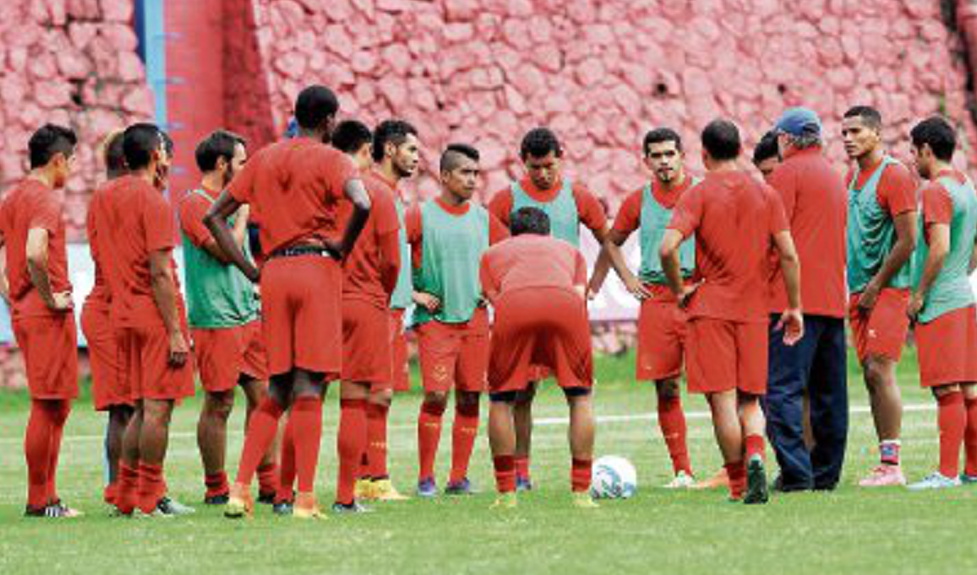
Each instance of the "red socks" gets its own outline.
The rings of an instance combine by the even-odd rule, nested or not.
[[[418,425],[419,480],[434,478],[434,466],[440,440],[442,419],[445,408],[442,404],[431,403],[426,401],[421,404]]]
[[[387,466],[387,423],[389,410],[389,406],[369,403],[366,408],[366,414],[367,420],[366,424],[367,446],[365,455],[367,462],[364,474],[374,479],[382,479],[387,478],[389,474]]]
[[[967,420],[964,438],[966,457],[965,474],[973,477],[977,477],[977,398],[969,398],[965,400],[965,405]]]
[[[134,467],[120,458],[119,469],[118,489],[115,504],[121,513],[127,515],[132,513],[136,506],[138,494],[137,494],[139,479],[138,462]]]
[[[55,481],[63,428],[70,411],[69,402],[60,400],[32,400],[30,414],[24,440],[24,448],[28,471],[28,506],[39,508],[57,500]]]
[[[160,499],[165,490],[162,473],[163,473],[162,465],[157,465],[140,462],[138,469],[138,506],[141,511],[146,514],[150,514],[155,510]]]
[[[512,455],[496,456],[493,460],[497,490],[500,493],[507,493],[514,492],[516,488],[516,466],[515,459]]]
[[[743,460],[731,463],[727,463],[723,466],[726,469],[729,480],[730,497],[733,499],[741,499],[745,491],[747,482],[746,473],[746,466]]]
[[[314,490],[315,474],[318,461],[322,431],[322,400],[318,397],[300,397],[293,403],[291,416],[295,426],[294,444],[296,463],[296,470],[298,489],[298,493],[310,493]],[[264,446],[262,454],[266,451],[269,440]]]
[[[749,461],[754,455],[759,455],[761,459],[765,459],[765,441],[763,435],[747,435],[744,440],[745,454],[745,461]]]
[[[530,457],[527,455],[524,456],[518,455],[514,456],[515,472],[517,478],[529,480],[530,476]]]
[[[267,398],[253,411],[247,431],[237,474],[236,483],[249,486],[258,467],[277,433],[278,422],[283,412],[281,406],[271,398]],[[302,400],[296,400],[296,404]]]
[[[457,405],[452,432],[452,462],[449,483],[456,483],[466,479],[471,455],[473,451],[479,424],[479,403],[468,405]]]
[[[683,411],[680,397],[659,397],[657,407],[659,426],[671,459],[674,473],[683,471],[692,476],[690,460],[687,447],[687,428],[685,416]]]
[[[296,470],[295,465],[294,432],[294,426],[291,416],[286,423],[282,438],[280,454],[280,473],[278,485],[278,493],[276,497],[276,503],[287,502],[292,502],[294,499],[294,486]]]
[[[342,399],[340,403],[341,409],[337,443],[339,462],[336,501],[341,504],[348,505],[353,503],[356,477],[366,445],[367,433],[367,417],[366,413],[367,401],[363,399]]]
[[[571,487],[573,492],[584,492],[588,491],[591,485],[592,471],[592,460],[588,459],[581,459],[573,458],[571,469]]]
[[[967,426],[967,411],[964,405],[963,393],[959,391],[954,391],[937,397],[938,407],[938,419],[940,454],[939,461],[939,471],[945,477],[953,478],[958,476],[959,470],[960,449],[964,440],[965,430]]]
[[[278,470],[277,465],[273,462],[260,465],[257,470],[259,486],[259,492],[261,495],[276,494],[278,490]]]
[[[205,474],[205,482],[206,490],[205,497],[209,498],[227,494],[229,491],[229,487],[226,472],[222,471],[214,474]]]

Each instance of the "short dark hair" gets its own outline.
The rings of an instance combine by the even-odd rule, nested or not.
[[[72,129],[54,124],[45,124],[33,133],[28,143],[30,164],[31,170],[46,166],[56,154],[61,153],[66,159],[72,156],[77,142],[77,137]]]
[[[406,140],[408,135],[412,135],[417,136],[417,130],[413,125],[406,121],[398,119],[390,119],[382,122],[376,127],[373,139],[372,156],[375,161],[379,162],[384,158],[385,152],[385,147],[388,142],[398,146]]]
[[[332,135],[331,144],[337,149],[348,154],[354,154],[364,146],[371,143],[373,135],[368,127],[358,120],[350,119],[342,122],[337,125]]]
[[[852,107],[844,114],[843,118],[860,118],[865,125],[875,130],[880,130],[882,126],[882,117],[880,112],[876,109],[870,106],[861,105],[857,105]]]
[[[164,130],[160,129],[159,131],[160,135],[163,145],[165,151],[168,156],[172,157],[174,152],[174,142],[170,135]]]
[[[520,150],[520,156],[523,161],[527,160],[529,157],[540,158],[547,156],[551,151],[557,157],[562,156],[562,148],[558,139],[554,132],[548,128],[544,127],[538,127],[531,130],[525,134],[522,140]]]
[[[152,153],[158,150],[164,141],[162,133],[156,125],[151,123],[136,123],[126,128],[123,135],[123,153],[129,169],[134,171],[147,167],[152,160]]]
[[[721,161],[726,160],[733,160],[739,156],[742,147],[739,131],[735,124],[725,119],[716,119],[709,123],[704,129],[701,136],[703,147],[713,159]]]
[[[910,133],[913,146],[919,151],[925,144],[929,146],[935,156],[942,161],[950,161],[956,149],[956,132],[949,122],[941,116],[932,116],[915,125]]]
[[[665,127],[661,127],[649,131],[645,134],[643,142],[643,149],[644,155],[648,155],[650,146],[651,145],[670,141],[675,142],[677,151],[682,151],[682,141],[680,135],[673,129]]]
[[[198,168],[203,172],[209,172],[215,169],[220,158],[224,158],[229,163],[233,159],[237,145],[247,145],[244,138],[230,131],[219,129],[210,134],[198,144],[195,150],[195,157]]]
[[[312,85],[302,90],[297,97],[294,112],[296,121],[301,128],[312,130],[320,127],[325,120],[336,115],[339,109],[339,102],[333,91],[323,85]]]
[[[513,236],[521,235],[526,233],[546,236],[550,234],[551,229],[549,216],[542,210],[532,206],[519,208],[510,218],[510,231]]]
[[[468,144],[462,143],[452,143],[447,146],[440,159],[440,172],[452,171],[457,168],[460,162],[460,158],[467,158],[478,163],[480,159],[480,155],[477,149]]]
[[[127,167],[123,150],[124,132],[120,130],[109,135],[103,144],[103,151],[107,174],[109,177],[113,177],[125,171]]]
[[[763,135],[753,150],[752,161],[755,166],[766,160],[772,158],[779,158],[780,153],[779,151],[778,136],[775,131],[771,130]]]

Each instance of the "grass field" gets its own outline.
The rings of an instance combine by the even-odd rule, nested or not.
[[[60,474],[61,497],[88,514],[83,519],[57,522],[21,519],[26,480],[21,444],[27,409],[26,394],[0,393],[0,574],[29,573],[284,573],[720,573],[724,574],[791,573],[977,573],[977,488],[918,494],[898,489],[865,492],[854,484],[875,462],[874,435],[859,374],[849,370],[853,411],[847,464],[841,487],[834,493],[778,495],[765,508],[727,504],[725,492],[671,492],[655,487],[669,480],[670,466],[655,420],[652,388],[631,382],[633,358],[600,358],[596,403],[599,422],[597,455],[616,453],[632,459],[639,471],[639,493],[632,501],[604,502],[599,510],[581,511],[569,506],[565,408],[560,395],[549,385],[538,400],[533,466],[537,490],[522,498],[513,512],[490,512],[493,484],[486,437],[480,436],[473,460],[472,479],[483,493],[464,499],[413,500],[376,506],[375,514],[336,518],[312,524],[277,518],[262,507],[253,521],[235,522],[222,519],[219,509],[202,508],[192,517],[158,521],[110,519],[101,503],[101,438],[104,422],[83,397],[69,420]],[[900,379],[908,409],[904,421],[904,466],[911,481],[933,470],[936,459],[935,415],[930,397],[919,389],[911,350],[901,365]],[[199,403],[190,400],[176,411],[166,471],[171,493],[184,502],[195,503],[203,496],[200,467],[193,433]],[[391,413],[392,474],[402,491],[411,488],[416,474],[415,418],[420,395],[400,396]],[[711,474],[721,464],[701,397],[686,399],[693,464],[701,475]],[[322,502],[331,501],[336,465],[334,437],[338,403],[335,390],[329,396],[319,481]],[[232,470],[241,447],[241,416],[237,412],[229,445]],[[449,458],[444,450],[439,460],[439,481],[443,482]],[[441,446],[451,446],[447,428]]]

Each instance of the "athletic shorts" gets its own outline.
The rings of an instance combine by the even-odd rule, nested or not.
[[[593,384],[593,364],[590,329],[584,300],[576,293],[557,288],[519,290],[502,295],[495,308],[495,322],[492,329],[488,381],[490,393],[526,390],[532,366],[542,366],[554,373],[558,383],[562,388],[590,388]]]
[[[270,376],[287,373],[296,368],[323,374],[328,381],[340,377],[342,362],[342,307],[341,302],[342,270],[338,261],[318,255],[304,255],[292,257],[276,257],[266,261],[261,276],[262,313]]]
[[[13,319],[12,326],[16,341],[21,350],[24,360],[31,399],[46,400],[69,400],[78,397],[78,371],[76,326],[73,313],[65,312],[46,316],[22,317]]]
[[[106,411],[113,406],[132,406],[132,398],[125,371],[125,363],[119,343],[119,334],[110,322],[110,310],[107,303],[88,300],[82,308],[81,319],[81,326],[86,340],[92,379],[92,392],[94,408],[98,411]]]
[[[342,381],[368,384],[374,390],[393,389],[391,324],[392,320],[389,309],[379,307],[367,301],[347,298],[343,300],[343,338]]]
[[[432,320],[417,327],[420,365],[424,390],[430,392],[445,392],[454,388],[463,391],[481,392],[485,390],[489,351],[489,328],[486,308],[478,308],[468,322],[457,324],[448,324]]]
[[[125,358],[127,376],[130,386],[133,401],[148,399],[153,400],[177,400],[194,395],[194,363],[192,353],[181,367],[174,367],[169,362],[169,336],[165,327],[161,325],[149,327],[127,327],[121,330],[120,345]],[[184,326],[184,334],[189,331]]]
[[[406,392],[410,390],[410,373],[407,340],[404,325],[404,318],[405,310],[395,308],[391,313],[390,329],[392,353],[392,366],[393,388],[395,392]]]
[[[254,321],[241,326],[209,329],[193,328],[191,332],[194,344],[194,353],[203,388],[208,392],[214,393],[234,390],[243,378],[265,382],[268,378],[267,357],[263,333],[260,321]]]
[[[966,382],[977,382],[977,314],[977,307],[971,306],[946,313],[927,323],[918,323],[915,327],[915,333],[918,353],[921,387],[929,387]]]
[[[858,358],[861,363],[871,356],[880,356],[899,362],[909,329],[908,307],[910,296],[909,290],[904,289],[886,288],[881,291],[874,307],[868,315],[862,315],[857,306],[861,293],[851,294],[849,304],[849,320]]]
[[[667,287],[645,284],[653,295],[641,302],[638,323],[638,333],[636,367],[636,379],[644,381],[657,381],[676,378],[681,375],[686,344],[688,317],[686,311],[677,306],[677,300]]]
[[[753,323],[746,323],[703,317],[689,319],[688,330],[686,366],[689,391],[697,393],[716,393],[734,390],[755,395],[766,394],[768,370],[768,323],[764,321]]]

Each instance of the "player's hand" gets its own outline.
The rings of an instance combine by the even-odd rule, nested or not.
[[[434,295],[423,292],[414,292],[413,297],[414,303],[428,310],[429,312],[434,313],[440,308],[441,304],[440,300]]]
[[[71,292],[66,291],[64,292],[56,292],[52,294],[52,301],[48,303],[48,307],[54,311],[65,311],[73,309],[73,301],[71,296]]]
[[[681,309],[686,309],[691,298],[700,286],[702,282],[689,285],[687,284],[682,287],[682,291],[678,295],[678,304]]]
[[[919,314],[922,310],[924,306],[924,295],[917,292],[912,295],[908,306],[907,314],[911,322],[916,322]]]
[[[640,301],[650,298],[652,295],[642,282],[634,277],[632,276],[624,280],[625,287],[630,294]]]
[[[255,284],[255,288],[257,289],[257,285],[260,280],[260,269],[256,266],[252,265],[250,270],[245,272],[246,277],[253,283]]]
[[[180,367],[186,363],[189,353],[189,346],[181,331],[177,330],[169,335],[169,355],[168,362],[171,366]]]
[[[775,328],[777,331],[784,330],[783,341],[786,346],[792,346],[802,339],[804,334],[804,324],[802,311],[798,308],[784,310]]]
[[[861,294],[857,306],[860,313],[867,316],[874,308],[877,302],[881,289],[874,280],[869,282]]]

